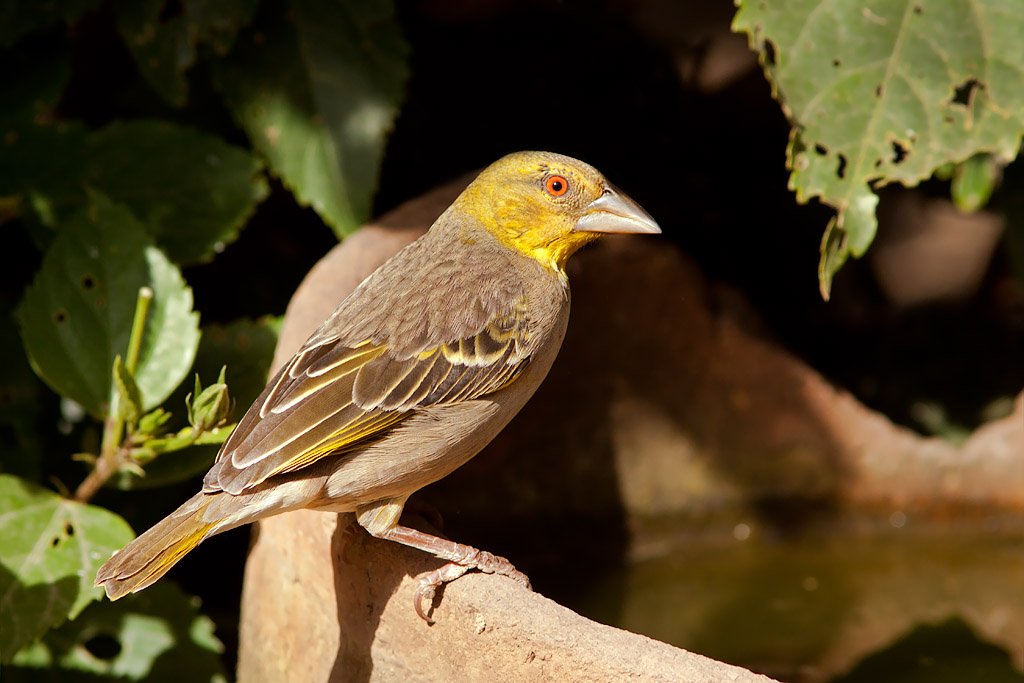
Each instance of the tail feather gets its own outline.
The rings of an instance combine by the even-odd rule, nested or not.
[[[115,600],[130,592],[136,592],[145,588],[157,581],[186,554],[213,532],[219,531],[218,524],[204,521],[204,513],[217,494],[199,493],[161,521],[119,551],[98,569],[95,586],[103,586],[109,598]]]

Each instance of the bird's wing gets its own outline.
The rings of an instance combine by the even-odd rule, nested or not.
[[[237,493],[257,485],[273,475],[300,469],[329,454],[344,452],[379,437],[419,407],[472,400],[498,390],[515,378],[527,364],[533,347],[521,304],[490,318],[477,333],[400,356],[385,342],[344,343],[340,338],[319,334],[310,339],[300,352],[274,377],[226,442],[204,482],[204,490]]]

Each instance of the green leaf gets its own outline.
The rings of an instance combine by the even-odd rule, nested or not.
[[[175,433],[145,440],[141,445],[132,449],[131,454],[133,459],[140,463],[144,464],[149,462],[158,455],[182,450],[195,445],[219,445],[226,441],[237,424],[222,422],[204,431],[190,426],[182,429]],[[144,476],[143,472],[138,476]]]
[[[1001,168],[989,154],[978,154],[957,165],[953,173],[951,185],[951,195],[954,203],[959,210],[968,213],[979,210],[987,204],[1001,176]]]
[[[173,106],[180,107],[187,103],[188,93],[185,71],[194,64],[196,57],[196,45],[190,38],[189,29],[184,16],[179,13],[161,21],[161,16],[165,11],[164,0],[121,0],[114,3],[118,29],[126,45],[134,57],[140,74],[157,93]]]
[[[294,0],[287,15],[282,9],[270,14],[259,30],[240,40],[230,59],[213,67],[229,108],[274,172],[295,195],[301,204],[312,206],[340,238],[370,218],[371,202],[380,168],[386,136],[397,113],[408,72],[406,61],[408,48],[402,39],[390,0],[360,0],[342,3],[325,0]]]
[[[142,120],[116,123],[91,133],[79,125],[28,126],[0,139],[0,195],[16,193],[27,195],[43,223],[52,227],[66,220],[88,200],[83,187],[95,187],[115,201],[127,205],[164,250],[179,264],[207,260],[234,240],[268,190],[261,163],[247,151],[224,143],[219,138],[167,122]]]
[[[185,72],[195,64],[200,44],[209,44],[217,54],[225,55],[232,47],[238,31],[250,21],[259,0],[220,0],[213,2],[202,0],[185,0],[175,4],[167,0],[119,0],[114,3],[118,29],[125,43],[134,56],[141,75],[164,99],[174,106],[182,106],[187,102],[188,90]]]
[[[132,425],[140,419],[142,411],[140,391],[132,375],[125,366],[119,353],[115,358],[112,374],[115,390],[118,396],[118,406],[119,418]]]
[[[167,412],[162,407],[141,416],[136,433],[141,435],[150,436],[160,433],[171,418],[171,413]]]
[[[790,185],[802,203],[817,197],[837,210],[834,230],[844,233],[841,250],[823,253],[821,286],[826,298],[834,271],[848,255],[862,256],[876,233],[877,187],[892,181],[914,186],[946,162],[960,162],[982,151],[993,155],[1002,165],[1016,157],[1024,127],[1024,42],[1020,39],[1024,18],[1024,4],[1017,0],[870,0],[791,0],[772,2],[741,0],[732,28],[749,33],[751,43],[760,53],[775,94],[794,127],[788,151]],[[840,243],[828,237],[828,245]]]
[[[199,432],[205,432],[225,424],[230,413],[232,401],[225,380],[226,366],[222,366],[218,380],[204,389],[201,387],[199,375],[195,375],[195,388],[193,393],[186,398],[190,426]]]
[[[0,0],[0,47],[10,47],[23,36],[33,31],[61,22],[70,22],[86,11],[98,7],[101,0],[48,0],[44,2],[26,2],[22,0]]]
[[[833,217],[826,226],[820,248],[821,257],[818,269],[819,283],[831,282],[835,275],[845,262],[849,254],[847,247],[847,232],[836,228],[836,219]],[[828,289],[823,287],[820,294],[827,300],[829,295]]]
[[[222,422],[206,430],[201,430],[191,427],[187,427],[173,434],[145,440],[141,445],[132,448],[131,452],[132,464],[146,465],[154,460],[157,456],[187,449],[191,447],[211,445],[219,446],[226,441],[237,424]],[[145,477],[145,471],[137,466],[125,466],[124,471],[135,474],[139,477]],[[212,458],[207,458],[204,464],[208,467]]]
[[[35,683],[62,682],[74,678],[75,673],[106,677],[120,681],[145,681],[149,683],[173,683],[197,681],[221,682],[227,681],[219,657],[224,648],[214,634],[214,623],[196,609],[198,600],[189,597],[171,583],[165,580],[138,594],[128,596],[114,603],[104,601],[90,605],[77,619],[48,634],[43,640],[19,652],[5,672],[5,680],[15,683],[22,681]],[[117,644],[109,653],[92,654],[90,645],[105,639]]]
[[[133,538],[132,530],[122,518],[102,508],[78,503],[9,475],[0,475],[0,527],[5,531],[0,537],[0,660],[7,662],[15,652],[67,618],[74,618],[90,602],[101,596],[101,590],[91,586],[98,568],[111,554]]]
[[[53,125],[21,125],[5,130],[0,142],[0,195],[21,195],[25,198],[22,211],[36,217],[40,223],[52,229],[58,221],[68,218],[85,201],[84,192],[81,185],[86,156],[87,129],[82,125],[61,123]]]
[[[87,182],[108,194],[114,200],[126,204],[145,224],[148,231],[177,263],[186,263],[207,260],[234,240],[268,190],[260,162],[245,150],[227,144],[218,138],[187,128],[159,121],[114,122],[91,137]]]
[[[114,357],[127,347],[138,290],[147,285],[154,293],[135,377],[142,399],[142,409],[148,410],[163,402],[185,377],[193,361],[199,338],[198,315],[192,311],[192,295],[175,266],[158,250],[129,211],[94,191],[86,208],[62,226],[17,311],[23,342],[35,372],[54,390],[82,405],[93,417],[104,418],[111,394],[111,373]]]
[[[192,372],[202,377],[213,377],[226,365],[225,379],[236,407],[232,419],[239,419],[264,389],[272,361],[281,319],[268,316],[255,321],[242,318],[227,325],[214,324],[204,325],[201,339]],[[120,473],[111,480],[117,488],[128,489],[149,488],[182,481],[206,471],[212,465],[220,444],[208,445],[195,445],[181,451],[158,457],[145,466],[145,478],[128,473]],[[184,427],[186,414],[185,397],[190,388],[183,384],[168,402],[174,412],[180,412],[177,424]]]

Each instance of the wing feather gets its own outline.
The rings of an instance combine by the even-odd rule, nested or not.
[[[277,474],[299,470],[330,454],[348,451],[384,434],[419,407],[472,400],[502,388],[529,362],[531,347],[522,302],[488,319],[475,334],[399,357],[386,341],[365,340],[352,344],[321,334],[301,350],[274,378],[231,435],[205,481],[205,489],[238,493]]]
[[[429,385],[424,381],[438,363],[439,354],[435,352],[424,358],[419,359],[406,375],[379,403],[379,407],[386,410],[395,410],[404,405],[416,405],[429,391]]]
[[[481,367],[479,372],[469,373],[464,378],[461,389],[452,395],[449,402],[458,402],[468,400],[472,396],[479,395],[483,387],[491,386],[494,379],[502,374],[509,365],[509,357],[514,349],[510,346],[498,361]]]
[[[314,462],[327,455],[345,451],[357,446],[370,437],[384,433],[387,428],[403,420],[408,414],[391,411],[368,414],[365,418],[346,425],[343,429],[301,451],[297,456],[281,464],[267,475],[268,477],[280,473],[296,471]]]
[[[311,377],[316,377],[332,371],[337,374],[345,374],[354,370],[367,361],[378,355],[384,350],[380,347],[372,345],[368,342],[350,348],[340,345],[333,346],[322,354],[316,362],[311,362],[304,373]]]
[[[428,404],[439,404],[452,403],[455,395],[464,387],[467,380],[467,375],[472,375],[470,366],[452,364],[451,369],[443,383],[436,388],[424,401]]]
[[[246,451],[236,450],[232,458],[232,464],[237,467],[244,468],[264,459],[271,457],[286,447],[292,452],[313,441],[327,430],[327,435],[332,434],[345,426],[352,413],[361,414],[358,410],[349,410],[354,407],[350,398],[347,402],[332,406],[324,410],[308,410],[298,411],[288,419],[287,429],[273,428],[268,420],[249,436],[250,448]]]

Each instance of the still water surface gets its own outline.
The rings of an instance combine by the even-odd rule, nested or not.
[[[882,681],[1024,681],[1024,530],[1019,521],[983,517],[973,521],[915,523],[898,516],[881,525],[837,523],[795,533],[770,533],[742,523],[716,534],[678,529],[657,532],[636,543],[632,558],[623,567],[608,572],[566,601],[568,606],[588,617],[795,683]]]

